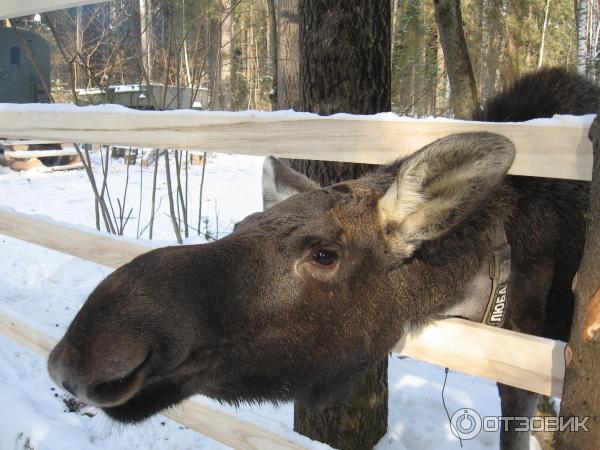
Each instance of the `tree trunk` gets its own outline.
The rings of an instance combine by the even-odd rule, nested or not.
[[[544,20],[542,29],[540,49],[539,54],[538,63],[537,67],[540,68],[543,63],[543,59],[545,43],[549,12],[550,0],[546,0],[545,7]]]
[[[577,72],[585,76],[587,73],[588,49],[588,0],[578,0],[576,8],[577,41]]]
[[[153,56],[152,35],[152,10],[150,2],[152,0],[139,0],[140,28],[140,51],[143,67],[147,75],[148,80],[152,82],[153,73],[152,54]]]
[[[388,411],[388,378],[387,373],[388,365],[387,356],[376,366],[366,373],[353,392],[351,397],[320,409],[309,409],[296,401],[294,411],[294,430],[311,438],[328,444],[334,448],[342,450],[371,450],[387,431]]]
[[[233,104],[232,83],[233,61],[232,55],[233,45],[233,0],[227,0],[223,9],[221,17],[221,34],[219,56],[219,64],[218,99],[219,97],[218,108],[221,110],[231,110]]]
[[[301,0],[299,5],[300,19],[300,104],[302,110],[326,115],[341,112],[364,114],[373,114],[391,109],[391,27],[390,0],[358,0],[350,2],[346,0]],[[294,427],[296,431],[340,449],[371,449],[387,431],[387,357],[363,376],[351,397],[318,409],[310,409],[297,402],[295,406]],[[369,166],[315,161],[294,161],[292,165],[325,186],[344,179],[356,178],[368,170]]]
[[[205,38],[207,50],[206,51],[206,63],[207,67],[206,71],[208,76],[211,102],[210,110],[218,109],[218,98],[220,74],[219,60],[220,54],[220,44],[221,40],[220,27],[220,19],[219,15],[214,15],[208,14],[206,20],[206,34]]]
[[[299,110],[300,104],[299,77],[299,31],[298,0],[278,0],[276,9],[277,23],[277,53],[278,57],[277,64],[277,109],[290,109]]]
[[[273,111],[277,109],[277,88],[278,82],[277,77],[278,67],[277,69],[278,59],[278,49],[277,28],[276,7],[275,0],[266,0],[268,18],[267,23],[268,32],[267,33],[267,49],[271,62],[272,90],[269,96],[271,103],[271,108]]]
[[[399,0],[392,0],[393,4],[391,12],[391,43],[390,48],[391,46],[390,52],[392,64],[393,64],[394,49],[395,43],[395,39],[397,28],[397,20],[398,4]]]
[[[464,35],[462,17],[460,9],[460,0],[434,0],[436,21],[438,26],[441,45],[443,50],[445,63],[450,84],[450,95],[455,117],[462,119],[471,119],[473,111],[480,108],[479,98],[474,75]]]
[[[81,6],[80,6],[76,8],[76,17],[75,40],[75,50],[74,77],[74,83],[76,89],[82,87],[87,87],[87,85],[84,85],[83,79],[83,75],[80,64],[78,62],[78,57],[83,54],[83,10]]]
[[[391,63],[390,58],[391,36],[391,4],[387,0],[345,2],[341,1],[300,1],[300,110],[326,115],[342,112],[357,114],[372,114],[391,110]],[[344,180],[357,178],[373,168],[370,164],[330,163],[325,167],[318,161],[292,160],[292,167],[304,173],[324,186]]]
[[[585,417],[589,417],[585,424],[589,431],[572,432],[568,430],[556,434],[556,449],[596,450],[600,441],[600,275],[600,263],[600,116],[596,116],[588,135],[593,142],[594,153],[593,172],[591,187],[590,206],[587,216],[586,241],[581,263],[573,284],[576,300],[574,318],[568,346],[565,354],[566,364],[565,379],[560,414],[563,418],[572,417],[579,418],[581,423]]]
[[[503,32],[501,32],[500,44],[498,47],[499,53],[496,71],[494,79],[494,87],[497,91],[502,84],[502,77],[501,77],[505,63],[505,55],[509,55],[509,49],[507,49],[508,38],[510,33],[509,28],[509,22],[510,0],[502,0],[502,6],[501,13],[503,25]],[[504,80],[505,83],[508,80]]]

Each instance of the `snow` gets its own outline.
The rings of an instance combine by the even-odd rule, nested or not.
[[[25,104],[14,104],[0,103],[0,112],[27,113],[35,112],[42,113],[66,113],[89,114],[97,113],[127,115],[178,115],[194,115],[199,118],[216,120],[222,118],[236,119],[240,121],[264,121],[268,122],[277,121],[322,120],[349,120],[372,121],[403,121],[425,123],[448,123],[446,122],[473,124],[472,121],[459,120],[439,117],[415,118],[400,116],[391,112],[387,112],[370,115],[359,115],[344,113],[340,113],[327,116],[319,116],[318,114],[285,110],[270,112],[253,110],[241,111],[202,111],[191,109],[183,109],[167,111],[147,111],[131,109],[120,105],[110,104],[87,106],[82,107],[70,104],[41,104],[37,103]],[[524,122],[507,122],[502,125],[525,126],[547,126],[580,128],[588,130],[595,116],[591,114],[582,116],[556,115],[552,118],[536,119]],[[495,123],[496,128],[499,123]]]
[[[4,337],[0,337],[0,450],[33,448],[37,450],[140,449],[172,450],[224,448],[220,444],[159,415],[138,426],[123,426],[112,423],[99,410],[89,407],[70,413],[64,401],[68,396],[53,385],[46,372],[45,359]],[[2,287],[0,291],[0,309],[15,315],[56,337],[60,337],[90,291],[111,269],[0,235],[0,252],[2,263]],[[439,450],[460,447],[458,440],[452,435],[442,401],[443,369],[423,362],[391,355],[389,363],[389,430],[376,449],[418,449]],[[94,227],[94,206],[90,188],[84,171],[48,173],[26,172],[18,173],[0,170],[0,204],[28,214],[38,214],[76,226]],[[208,159],[204,189],[203,216],[208,216],[208,230],[221,235],[231,231],[235,222],[261,208],[260,177],[263,158],[244,156],[221,155]],[[489,381],[450,372],[444,396],[450,413],[468,406],[483,415],[500,415],[499,402],[495,384]],[[272,405],[229,407],[204,398],[200,400],[276,432],[293,438],[293,409],[290,403],[276,408]],[[163,244],[173,243],[171,224],[165,213],[168,209],[164,164],[160,165],[157,200],[162,199],[155,226],[155,238]],[[125,237],[135,237],[137,230],[137,209],[140,184],[140,166],[130,166],[127,208],[134,207],[132,218],[125,229]],[[113,201],[122,196],[126,177],[126,168],[121,161],[111,161],[109,180]],[[498,448],[498,434],[482,433],[475,440],[462,442],[465,448],[478,450]],[[152,167],[143,168],[144,205],[140,222],[141,228],[148,222]],[[190,169],[190,198],[197,202],[201,167],[193,165]],[[321,444],[299,437],[294,437],[309,448],[325,448]],[[94,169],[99,173],[99,155],[93,154]],[[198,207],[192,204],[190,217],[197,217]],[[203,237],[190,237],[187,242],[203,242]]]

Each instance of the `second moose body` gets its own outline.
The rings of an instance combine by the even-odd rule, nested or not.
[[[480,321],[487,305],[490,290],[489,267],[490,245],[499,226],[504,229],[512,250],[512,271],[505,328],[566,341],[570,327],[573,301],[570,286],[582,252],[588,183],[505,176],[516,153],[510,140],[492,133],[467,133],[440,139],[414,154],[357,179],[322,188],[275,159],[266,159],[263,185],[266,211],[249,216],[227,237],[210,244],[162,248],[143,255],[115,271],[94,290],[49,358],[49,371],[56,383],[120,421],[137,422],[198,392],[226,402],[303,400],[314,404],[332,397],[387,354],[405,333],[445,316],[460,316]],[[547,70],[527,77],[493,101],[480,118],[495,121],[550,116],[556,113],[596,112],[600,90],[582,79],[559,70]],[[500,385],[503,415],[526,416],[532,413],[537,395]],[[500,442],[504,449],[527,448],[529,438],[525,433],[504,432]]]

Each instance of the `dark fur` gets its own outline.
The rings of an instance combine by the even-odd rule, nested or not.
[[[568,72],[561,68],[546,68],[539,71],[525,75],[508,88],[488,101],[483,111],[474,111],[474,120],[494,122],[519,122],[537,118],[547,118],[557,114],[583,115],[597,112],[600,101],[600,88],[579,75]]]
[[[500,159],[505,169],[489,169],[499,180],[475,173],[461,183],[469,195],[449,199],[457,210],[439,222],[414,231],[404,222],[391,222],[380,215],[383,198],[401,172],[410,170],[417,158],[413,155],[360,179],[323,189],[314,189],[306,182],[307,190],[242,221],[232,234],[212,244],[157,249],[139,257],[114,272],[96,288],[50,356],[49,369],[55,381],[103,408],[112,417],[125,422],[135,422],[198,392],[226,402],[303,400],[310,401],[332,394],[333,386],[344,385],[385,356],[409,326],[425,323],[461,301],[463,288],[487,260],[489,231],[494,222],[502,218],[514,255],[507,328],[559,339],[567,338],[572,312],[571,280],[581,255],[584,232],[583,214],[587,204],[587,183],[502,176],[512,160],[508,141],[492,134],[470,134],[442,139],[418,153],[426,156],[436,146],[440,147],[439,158],[428,160],[431,179],[421,188],[434,189],[457,157],[467,169],[471,158],[494,161],[495,152],[506,151]],[[529,77],[490,102],[480,118],[487,120],[547,116],[554,112],[567,113],[595,112],[599,89],[574,75],[551,68]],[[530,414],[532,396],[501,388],[504,415]],[[315,264],[313,254],[320,248],[338,254],[340,263],[332,269]],[[503,448],[523,447],[523,433],[502,435]],[[452,154],[452,146],[474,148]],[[508,113],[512,107],[524,108],[523,112]],[[535,112],[543,97],[543,110]]]

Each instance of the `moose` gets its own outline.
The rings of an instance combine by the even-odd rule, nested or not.
[[[517,331],[567,341],[572,317],[573,299],[570,287],[582,253],[589,183],[506,175],[516,153],[509,139],[489,132],[455,134],[438,140],[407,157],[373,170],[358,179],[322,187],[273,157],[265,160],[263,178],[264,211],[245,217],[228,236],[211,243],[160,248],[141,255],[113,272],[95,288],[49,357],[48,368],[53,380],[73,395],[100,408],[115,421],[136,423],[193,395],[202,394],[229,403],[298,400],[314,405],[335,400],[336,393],[386,356],[405,333],[414,332],[432,320],[454,316],[482,322],[491,295],[490,260],[498,237],[510,245],[510,277],[502,326]],[[596,113],[599,104],[600,88],[578,76],[559,69],[544,69],[521,79],[487,103],[476,119],[488,121],[519,121],[559,114]],[[515,388],[498,385],[504,416],[531,416],[538,395]],[[528,448],[529,436],[508,430],[501,435],[502,449]]]

